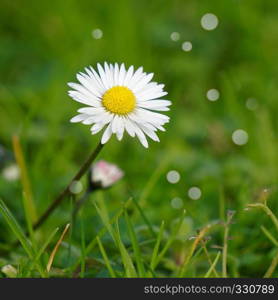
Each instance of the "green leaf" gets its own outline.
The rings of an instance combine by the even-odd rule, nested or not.
[[[125,218],[128,230],[129,235],[132,245],[136,262],[136,264],[138,269],[139,277],[144,277],[145,271],[144,267],[141,253],[137,238],[133,228],[133,226],[129,217],[126,211],[125,212]]]
[[[206,278],[210,277],[211,274],[213,270],[214,270],[217,263],[220,257],[221,253],[221,252],[220,250],[217,254],[217,255],[213,262],[208,271],[205,275],[204,278]]]
[[[30,258],[33,259],[34,257],[34,252],[31,246],[30,242],[25,235],[23,230],[22,230],[20,226],[8,208],[5,204],[1,198],[0,201],[0,211],[2,214],[6,222],[9,226],[12,231],[20,242],[22,246]]]
[[[104,260],[106,266],[109,272],[111,277],[114,278],[116,278],[116,275],[111,265],[105,250],[101,242],[101,241],[97,235],[96,239],[100,250]]]
[[[162,238],[163,237],[164,229],[165,222],[163,221],[162,221],[159,232],[157,238],[155,246],[153,250],[150,266],[151,270],[154,270],[156,265],[156,261],[158,257],[158,253]]]
[[[117,220],[116,223],[115,237],[117,245],[121,254],[123,264],[125,269],[126,275],[126,277],[138,277],[137,273],[134,266],[131,258],[128,252],[121,239],[120,232]]]

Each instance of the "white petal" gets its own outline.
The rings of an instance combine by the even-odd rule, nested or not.
[[[111,64],[109,64],[109,66],[111,77],[111,87],[115,86],[114,79],[114,66]]]
[[[116,134],[118,140],[121,141],[123,137],[125,125],[124,127],[124,120],[123,122],[124,117],[120,117],[118,122],[118,126]]]
[[[88,125],[95,123],[104,123],[107,121],[105,120],[110,120],[111,118],[111,114],[107,112],[99,114],[92,116],[91,116],[87,119],[82,122],[83,124]]]
[[[106,75],[108,87],[111,88],[112,88],[114,80],[113,77],[113,72],[111,72],[111,70],[107,63],[105,61],[104,66]]]
[[[142,97],[142,98],[154,93],[159,93],[163,92],[163,88],[164,86],[163,84],[159,84],[159,85],[155,82],[151,82],[149,83],[139,91],[136,94],[137,97]]]
[[[76,76],[79,82],[90,91],[90,92],[99,97],[101,96],[101,94],[105,89],[103,85],[98,83],[94,78],[82,73],[78,73]]]
[[[135,132],[133,122],[128,118],[124,118],[123,121],[124,119],[124,123],[125,129],[131,137],[134,137],[135,136]]]
[[[118,83],[119,81],[119,67],[117,63],[115,63],[114,68],[114,85],[116,86],[120,84]]]
[[[136,83],[139,80],[146,74],[144,73],[143,72],[143,68],[141,67],[137,69],[130,80],[128,84],[128,87],[132,89],[132,88]]]
[[[105,144],[110,138],[112,134],[111,125],[111,123],[110,123],[105,130],[102,137],[101,142],[103,144]]]
[[[138,109],[133,113],[129,114],[129,118],[134,122],[139,124],[143,124],[147,123],[151,124],[156,127],[163,125],[169,121],[167,121],[156,118],[151,115],[149,115],[145,113],[140,115],[139,113],[138,115]]]
[[[118,82],[118,85],[121,86],[123,85],[123,83],[126,73],[125,67],[123,63],[122,63],[120,67]]]
[[[148,148],[148,143],[146,138],[142,130],[135,124],[134,125],[135,133],[139,139],[139,140],[144,147],[147,148]]]
[[[160,141],[156,133],[152,130],[151,130],[145,126],[143,125],[140,126],[140,127],[144,132],[147,136],[148,136],[153,140],[158,142]]]
[[[108,88],[109,90],[109,86],[107,78],[102,66],[100,66],[102,65],[98,63],[97,66],[99,74],[103,84],[107,90]]]
[[[170,119],[169,116],[162,114],[150,111],[142,108],[137,108],[134,113],[136,113],[138,117],[143,118],[147,117],[154,120],[160,120],[164,122],[165,123],[169,122]]]
[[[105,113],[106,112],[104,108],[102,107],[95,108],[91,107],[84,107],[77,110],[79,111],[77,112],[89,115],[96,115],[101,113]]]
[[[102,123],[98,123],[94,124],[91,128],[91,130],[90,128],[92,134],[95,134],[102,130],[103,128],[106,124]]]
[[[133,65],[131,66],[130,66],[127,72],[124,80],[123,83],[124,86],[128,86],[128,84],[133,75],[134,69]]]
[[[83,85],[75,83],[69,82],[68,85],[69,86],[75,90],[86,96],[88,96],[95,99],[95,100],[99,100],[100,102],[100,98],[99,98],[97,90],[92,93],[92,91],[83,86]]]
[[[145,122],[144,124],[139,124],[139,126],[143,126],[147,128],[152,131],[156,131],[157,129],[155,126],[149,123]]]
[[[141,80],[140,80],[136,83],[137,84],[133,86],[133,90],[135,94],[137,92],[139,91],[144,87],[145,87],[148,82],[152,79],[154,74],[152,73],[149,74],[141,78]]]
[[[138,107],[147,109],[153,111],[169,111],[169,108],[167,106],[159,105],[154,105],[156,104],[149,105],[149,104],[145,102],[142,102],[137,104]]]
[[[91,91],[98,97],[100,98],[103,93],[104,89],[105,89],[103,85],[100,80],[98,80],[92,71],[92,67],[88,68],[85,68],[85,71],[88,73],[86,74],[81,73],[84,78],[88,81],[91,87]],[[95,71],[94,72],[97,74]]]
[[[90,78],[94,79],[94,80],[98,85],[100,89],[101,95],[101,97],[106,90],[105,86],[104,86],[100,77],[98,73],[90,66],[90,71],[91,73]]]
[[[75,101],[88,105],[98,107],[101,105],[101,102],[95,98],[87,96],[84,95],[79,92],[75,91],[69,91],[68,93],[70,97],[74,99]]]
[[[80,122],[84,120],[89,117],[87,114],[81,114],[77,115],[69,120],[71,121],[69,122],[73,123]]]
[[[162,91],[160,92],[153,92],[145,93],[144,95],[140,96],[136,96],[136,98],[140,101],[145,101],[154,100],[162,97],[168,94],[167,93],[167,92]]]
[[[151,109],[157,107],[162,107],[162,106],[166,107],[171,105],[172,104],[171,101],[167,100],[153,99],[155,100],[144,101],[140,102],[139,101],[137,105],[141,107],[143,107]]]
[[[116,133],[118,129],[119,117],[118,115],[115,115],[111,123],[111,125],[112,133]]]

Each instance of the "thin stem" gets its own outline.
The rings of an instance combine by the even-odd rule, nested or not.
[[[178,275],[179,279],[180,278],[184,277],[187,267],[193,255],[196,248],[207,232],[211,229],[212,226],[213,225],[209,224],[203,228],[196,237],[183,263],[180,268]]]
[[[251,207],[257,207],[263,209],[265,212],[271,219],[277,230],[278,232],[278,220],[274,214],[266,204],[258,203],[254,203],[256,204],[249,204],[246,206]]]
[[[226,225],[224,231],[224,241],[223,245],[222,260],[222,277],[227,278],[227,255],[228,245],[227,240],[228,242],[229,225]]]
[[[227,261],[228,245],[228,241],[230,226],[231,222],[235,212],[230,210],[228,210],[227,213],[227,220],[225,224],[224,225],[224,235],[223,242],[222,261],[222,277],[227,278]]]
[[[83,175],[84,175],[103,147],[104,145],[100,142],[95,149],[88,158],[77,173],[70,182],[67,186],[56,198],[50,205],[47,209],[39,219],[33,226],[33,229],[36,229],[40,227],[47,219],[52,213],[55,209],[55,208],[59,206],[65,197],[70,194],[70,188],[72,184],[76,181],[80,180]]]
[[[278,263],[278,250],[270,265],[264,276],[264,278],[270,278],[275,270]]]
[[[81,207],[86,201],[89,195],[92,191],[92,190],[87,189],[86,191],[79,200],[75,203],[72,214],[72,219],[75,224],[75,221],[77,214],[79,211]]]
[[[208,272],[208,274],[210,270],[213,271],[213,272],[216,277],[220,277],[219,276],[216,270],[215,271],[215,266],[212,261],[209,254],[207,249],[206,244],[203,240],[202,243],[202,247],[207,258],[210,266],[210,268]]]

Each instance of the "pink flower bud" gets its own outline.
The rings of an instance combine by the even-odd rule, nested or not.
[[[107,188],[111,186],[121,179],[124,175],[124,172],[117,166],[113,164],[111,164],[103,160],[102,160],[100,161],[99,161],[94,164],[93,165],[91,169],[90,180],[93,187],[103,188]]]

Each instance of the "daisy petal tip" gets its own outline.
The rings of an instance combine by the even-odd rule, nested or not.
[[[148,143],[144,143],[143,146],[147,149],[149,147]]]

